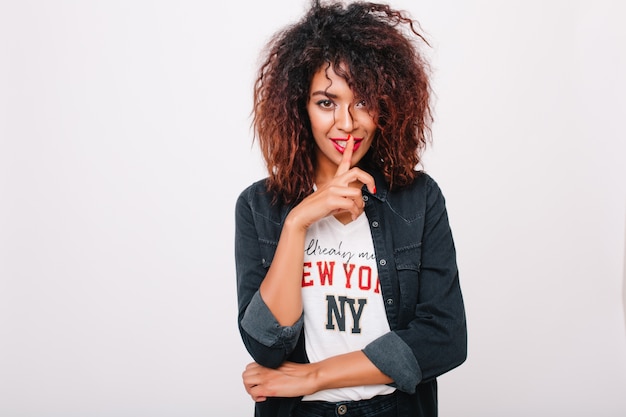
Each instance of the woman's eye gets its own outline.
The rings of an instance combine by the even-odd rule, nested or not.
[[[365,100],[360,100],[362,101],[357,102],[355,106],[357,108],[363,108],[367,107],[367,104]]]
[[[331,100],[325,99],[317,102],[317,105],[324,109],[330,109],[334,107],[334,103]]]

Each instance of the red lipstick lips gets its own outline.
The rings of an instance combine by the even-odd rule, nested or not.
[[[334,146],[340,153],[344,152],[347,145],[348,140],[349,136],[348,137],[342,138],[330,138]],[[357,152],[355,151],[359,148],[361,141],[362,143],[363,138],[360,138],[354,137],[354,145],[353,152]]]

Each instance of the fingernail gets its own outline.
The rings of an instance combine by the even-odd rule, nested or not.
[[[373,190],[373,194],[376,194],[376,188],[374,185]]]

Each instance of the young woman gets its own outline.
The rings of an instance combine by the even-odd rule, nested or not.
[[[408,15],[383,4],[355,2],[350,4],[313,2],[303,19],[277,33],[268,44],[254,89],[254,128],[268,171],[268,177],[249,186],[237,198],[235,246],[240,334],[254,361],[243,372],[243,384],[256,404],[256,416],[437,416],[437,377],[461,364],[466,359],[466,324],[453,240],[442,194],[434,179],[417,168],[428,138],[431,119],[428,68],[418,46],[425,41]]]

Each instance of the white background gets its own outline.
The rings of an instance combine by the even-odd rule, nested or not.
[[[249,360],[237,333],[233,240],[234,199],[243,188],[265,174],[249,128],[252,84],[260,47],[273,31],[300,16],[307,4],[300,0],[227,2],[146,0],[69,1],[1,0],[0,5],[0,415],[9,417],[140,416],[252,416],[252,403],[242,388],[239,375]],[[626,345],[624,318],[626,179],[626,30],[623,25],[624,7],[619,0],[397,1],[392,5],[409,10],[420,22],[430,41],[435,101],[434,141],[424,166],[443,188],[456,241],[469,325],[469,357],[465,364],[440,378],[440,416],[622,416],[626,414]]]

